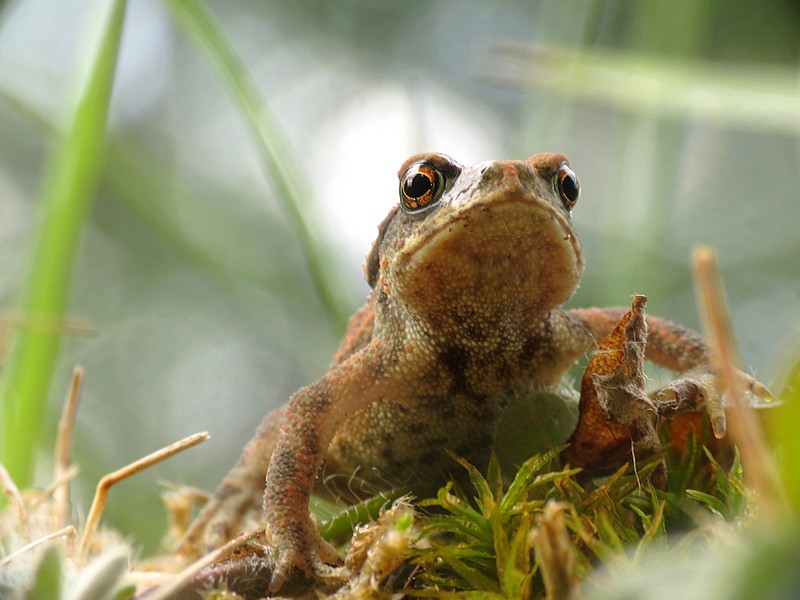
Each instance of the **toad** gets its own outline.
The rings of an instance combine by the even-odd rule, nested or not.
[[[337,551],[321,538],[309,513],[309,499],[324,462],[327,471],[381,480],[384,475],[443,477],[452,465],[447,450],[479,466],[487,463],[498,420],[511,397],[555,386],[577,360],[613,330],[625,310],[618,308],[561,309],[578,287],[584,267],[584,256],[570,216],[580,194],[580,183],[564,154],[540,153],[525,160],[490,161],[467,167],[438,152],[411,156],[399,169],[399,202],[380,225],[378,236],[366,261],[366,278],[372,290],[365,306],[355,313],[327,374],[294,394],[284,408],[269,414],[186,535],[188,545],[200,541],[215,548],[234,535],[244,515],[262,500],[267,523],[278,552],[270,589],[276,591],[295,568],[328,583],[348,577]],[[725,429],[721,395],[716,387],[707,347],[697,333],[663,319],[647,317],[646,359],[701,383],[703,400],[716,434]],[[743,374],[742,382],[752,388],[757,383]]]

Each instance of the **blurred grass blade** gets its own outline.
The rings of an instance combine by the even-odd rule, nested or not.
[[[796,521],[800,512],[800,465],[800,437],[797,433],[797,428],[800,421],[800,347],[796,347],[791,354],[791,366],[786,369],[786,374],[781,387],[782,391],[781,398],[783,404],[769,413],[767,419],[773,443],[780,448],[779,463],[781,479]]]
[[[115,597],[113,591],[121,585],[121,578],[127,569],[129,560],[127,551],[122,548],[117,548],[104,552],[81,571],[71,585],[70,590],[69,600],[109,600]]]
[[[326,259],[318,232],[312,232],[312,228],[302,209],[302,203],[312,195],[295,161],[291,159],[293,153],[279,125],[264,101],[241,61],[211,17],[197,0],[164,0],[174,18],[189,36],[202,48],[225,82],[254,138],[270,180],[299,240],[313,283],[330,321],[337,331],[344,331],[349,312],[339,298],[331,277],[326,277]]]
[[[54,547],[48,550],[44,555],[35,573],[32,587],[26,596],[27,600],[59,600],[61,593],[61,560],[59,550]]]
[[[268,285],[261,260],[266,250],[262,244],[240,244],[243,222],[252,218],[249,214],[240,215],[218,201],[219,197],[235,196],[239,192],[192,179],[177,180],[164,164],[132,137],[116,136],[105,147],[102,186],[115,198],[125,203],[127,209],[146,222],[195,265],[214,273],[224,273],[261,285]],[[48,136],[63,135],[64,130],[25,99],[8,90],[0,89],[0,100]],[[264,234],[270,239],[271,247],[283,247],[290,234],[282,232],[277,224]],[[175,204],[191,205],[192,210],[183,214],[184,218],[177,222],[172,215]],[[168,193],[173,203],[152,202]]]
[[[108,10],[97,48],[92,56],[85,87],[81,90],[71,128],[66,137],[59,141],[44,183],[38,223],[22,301],[25,322],[13,342],[0,381],[0,396],[3,414],[0,458],[19,486],[29,485],[33,468],[35,447],[41,432],[47,396],[60,346],[61,328],[68,301],[73,265],[82,225],[89,211],[103,159],[103,146],[108,109],[115,72],[126,5],[126,0],[114,0]]]
[[[522,46],[505,45],[497,47],[488,70],[492,79],[513,86],[528,86],[565,97],[608,105],[637,114],[683,117],[689,116],[708,124],[785,134],[789,132],[800,133],[800,90],[796,69],[770,65],[739,65],[683,59],[677,60],[633,52],[602,50],[580,52],[558,47],[537,48]]]

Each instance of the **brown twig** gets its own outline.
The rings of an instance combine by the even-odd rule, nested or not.
[[[709,344],[722,391],[726,392],[731,400],[730,415],[730,430],[733,441],[738,446],[742,456],[742,461],[752,486],[757,493],[764,514],[775,514],[775,509],[783,504],[783,496],[772,459],[753,409],[744,402],[740,382],[741,372],[715,252],[709,246],[698,246],[693,253],[694,272],[698,288],[699,302]]]
[[[54,496],[55,492],[59,489],[64,486],[66,481],[71,481],[79,473],[79,469],[77,465],[73,465],[67,469],[60,479],[53,482],[46,488],[35,496],[32,500],[29,500],[27,508],[29,513],[31,513]]]
[[[0,484],[2,487],[4,493],[14,507],[18,514],[20,522],[24,522],[25,514],[24,502],[18,488],[7,470],[1,462],[0,465]]]
[[[55,481],[63,481],[62,485],[57,488],[54,495],[56,510],[56,517],[58,526],[64,527],[69,521],[70,506],[69,501],[69,478],[64,477],[68,470],[70,461],[74,428],[78,406],[84,378],[84,369],[80,366],[75,366],[73,370],[69,388],[67,392],[58,426],[55,449],[55,470],[54,477]]]
[[[83,563],[88,552],[89,543],[97,528],[105,505],[110,488],[117,483],[180,452],[196,445],[209,439],[211,435],[207,432],[202,432],[187,437],[140,459],[118,470],[106,475],[99,481],[80,542],[78,560]]]

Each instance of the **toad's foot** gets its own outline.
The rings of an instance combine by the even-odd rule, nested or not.
[[[304,525],[300,528],[284,531],[280,539],[276,539],[277,555],[269,588],[270,592],[275,593],[280,589],[295,568],[304,572],[306,576],[319,580],[326,584],[332,585],[342,583],[351,577],[351,572],[346,568],[342,566],[343,560],[340,554],[326,541],[319,534],[312,519],[308,517]]]
[[[192,523],[179,543],[179,552],[187,556],[198,556],[220,547],[235,536],[237,532],[246,529],[245,523],[248,518],[248,513],[256,512],[260,506],[261,493],[259,489],[253,490],[235,486],[228,487],[223,482]]]
[[[654,393],[653,398],[658,404],[661,412],[668,416],[671,406],[680,406],[684,409],[697,410],[704,409],[710,421],[714,435],[718,440],[725,436],[727,424],[724,395],[720,389],[717,376],[707,368],[702,367],[686,373],[687,378],[675,381]],[[749,393],[765,402],[771,402],[773,397],[764,385],[751,376],[739,370],[736,384],[741,390]]]
[[[321,538],[309,513],[309,499],[324,461],[324,453],[340,425],[353,414],[381,398],[389,387],[390,380],[381,374],[387,373],[390,355],[380,340],[372,340],[368,346],[351,355],[346,361],[329,371],[322,379],[300,390],[292,396],[284,412],[284,420],[268,468],[263,503],[266,522],[278,553],[270,590],[277,591],[295,567],[310,576],[328,583],[342,581],[348,577],[349,571],[340,567],[342,560],[338,553]]]

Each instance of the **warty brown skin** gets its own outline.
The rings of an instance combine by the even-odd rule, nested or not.
[[[414,155],[400,168],[401,202],[380,226],[379,237],[366,261],[367,278],[373,290],[366,305],[354,315],[331,368],[321,379],[294,394],[285,408],[268,416],[187,535],[190,543],[203,536],[207,545],[217,546],[233,535],[241,518],[255,503],[269,459],[263,503],[267,522],[279,554],[270,590],[277,590],[294,567],[329,583],[347,577],[335,550],[321,539],[308,512],[309,498],[324,461],[326,470],[380,480],[383,474],[421,473],[440,477],[451,466],[445,449],[482,465],[486,461],[499,415],[515,391],[554,385],[576,360],[612,330],[623,310],[594,308],[568,311],[559,308],[577,290],[584,265],[581,245],[573,229],[570,211],[577,197],[577,186],[564,155],[543,152],[523,161],[490,161],[466,168],[442,154]],[[661,319],[649,318],[648,358],[672,370],[710,372],[708,351],[698,334]],[[437,192],[420,199],[428,207],[407,209],[416,199],[401,192],[422,190],[429,176]]]

